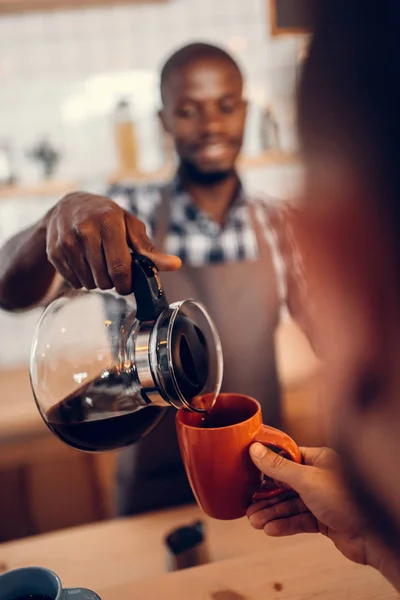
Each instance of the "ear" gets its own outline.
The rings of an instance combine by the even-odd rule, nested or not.
[[[160,121],[165,132],[166,132],[170,134],[171,133],[170,129],[168,125],[166,114],[164,109],[161,109],[158,113],[158,117]]]

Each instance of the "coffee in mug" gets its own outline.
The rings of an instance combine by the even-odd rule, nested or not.
[[[14,600],[52,600],[51,597],[45,594],[30,594],[26,595],[20,596],[19,597]]]

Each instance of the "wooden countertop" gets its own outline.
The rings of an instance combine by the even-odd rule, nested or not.
[[[264,600],[275,599],[308,600],[312,598],[366,600],[393,600],[400,597],[379,574],[371,569],[350,563],[340,554],[329,540],[319,535],[308,535],[277,539],[268,538],[261,532],[253,530],[245,519],[227,522],[213,520],[204,516],[197,507],[190,506],[178,509],[72,529],[0,545],[0,569],[5,570],[32,565],[39,565],[55,570],[60,576],[65,586],[81,586],[93,589],[105,600],[178,600],[186,598],[193,600]],[[198,518],[204,519],[207,529],[207,541],[212,562],[204,566],[165,575],[166,556],[162,539],[166,533],[177,526],[189,523]]]
[[[20,465],[24,465],[49,459],[55,460],[71,453],[71,449],[58,440],[48,429],[42,419],[35,404],[30,384],[28,367],[19,368],[0,371],[0,469]]]
[[[0,371],[0,444],[10,441],[16,441],[23,438],[45,434],[47,429],[42,420],[35,404],[30,384],[29,373],[28,367],[22,366],[22,367]]]

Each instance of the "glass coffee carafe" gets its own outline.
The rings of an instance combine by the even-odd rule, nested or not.
[[[222,351],[217,331],[205,307],[194,300],[186,300],[168,305],[155,264],[143,255],[132,255],[133,295],[123,297],[112,291],[71,291],[53,301],[44,312],[37,326],[31,350],[30,371],[32,389],[39,410],[48,427],[64,442],[80,450],[95,452],[119,449],[138,441],[154,429],[170,407],[208,413],[213,405],[219,392],[222,379]]]

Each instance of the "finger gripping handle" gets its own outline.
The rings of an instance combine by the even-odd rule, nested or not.
[[[302,455],[300,450],[296,443],[286,433],[271,427],[262,424],[260,428],[256,433],[253,438],[252,442],[258,442],[264,445],[274,451],[278,454],[282,454],[286,458],[300,464],[302,461]],[[263,481],[259,490],[253,494],[253,501],[265,500],[278,495],[288,490],[277,485],[272,480],[268,479]]]

